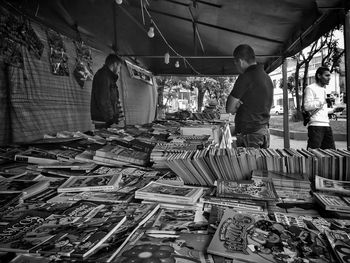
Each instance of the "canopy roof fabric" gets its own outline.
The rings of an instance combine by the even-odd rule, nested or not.
[[[238,73],[232,61],[232,50],[240,44],[246,43],[253,47],[257,55],[258,62],[264,64],[266,70],[270,72],[280,65],[284,58],[295,54],[335,26],[343,23],[345,11],[349,9],[349,1],[345,0],[123,0],[121,4],[114,0],[38,0],[32,1],[13,0],[4,2],[17,10],[30,16],[66,35],[73,38],[80,37],[84,41],[92,46],[107,52],[114,50],[119,54],[130,59],[151,71],[156,75],[233,75]],[[155,38],[149,38],[147,32],[152,22],[155,28]],[[164,55],[168,51],[170,55],[170,64],[164,64]],[[181,64],[178,68],[174,66],[176,60]]]

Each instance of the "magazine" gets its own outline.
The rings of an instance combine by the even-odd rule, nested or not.
[[[344,181],[334,180],[326,178],[316,175],[315,178],[315,186],[316,190],[329,192],[345,194],[346,195],[350,195],[350,182],[348,181]]]
[[[339,263],[344,263],[349,262],[350,240],[349,234],[343,231],[339,230],[326,230],[325,233],[328,240],[333,251],[337,258]]]
[[[113,175],[109,175],[79,176],[72,176],[56,190],[59,192],[71,192],[94,191],[110,191],[118,189],[118,185],[121,179],[122,174],[117,174]]]
[[[163,202],[175,203],[188,204],[194,204],[203,193],[203,188],[199,187],[183,186],[179,186],[167,184],[164,184],[152,181],[149,184],[135,192],[135,198],[154,201]]]
[[[47,213],[34,212],[26,212],[15,220],[5,226],[0,228],[0,251],[15,252],[22,252],[26,253],[31,252],[32,249],[44,241],[42,238],[38,238],[34,236],[28,236],[25,240],[26,233],[34,229],[43,223],[45,219],[48,215]]]
[[[319,192],[314,192],[313,195],[315,196],[316,200],[321,207],[325,210],[329,211],[342,212],[346,212],[350,213],[350,202],[349,198],[336,195],[330,193],[330,194]]]
[[[22,193],[22,199],[24,199],[36,194],[48,188],[49,186],[49,181],[40,181],[18,180],[12,180],[6,179],[4,180],[0,180],[0,193]]]
[[[111,258],[108,262],[122,263],[137,262],[166,262],[189,263],[202,263],[211,262],[205,250],[210,240],[210,235],[187,233],[181,233],[178,235],[171,235],[163,236],[148,234],[146,234],[144,229],[139,229],[133,235],[122,250],[117,255],[115,259]]]
[[[268,200],[275,200],[279,198],[276,193],[272,182],[268,180],[246,181],[238,181],[218,180],[217,185],[217,196],[220,197],[232,198],[243,199]]]
[[[174,209],[162,208],[159,212],[153,225],[148,229],[146,231],[147,234],[168,234],[191,233],[196,233],[207,234],[208,223],[206,221],[198,220],[198,216],[196,217],[197,210],[191,209]]]
[[[36,248],[36,251],[43,255],[51,255],[72,256],[81,258],[85,258],[91,254],[104,242],[125,222],[126,218],[125,216],[118,216],[99,218],[94,217],[87,220],[77,217],[69,217],[62,215],[61,216],[57,216],[43,225],[42,230],[38,229],[34,234],[43,235],[51,235],[52,237]]]

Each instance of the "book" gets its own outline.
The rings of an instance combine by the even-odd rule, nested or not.
[[[16,154],[14,158],[15,161],[28,163],[39,164],[56,164],[60,163],[55,154],[51,154],[45,151],[37,149],[29,149],[25,151],[17,154]]]
[[[21,180],[17,180],[3,179],[5,180],[0,180],[0,193],[22,193],[22,197],[20,198],[24,199],[36,194],[48,188],[49,186],[49,181],[37,181]]]
[[[199,187],[183,186],[179,186],[167,184],[164,184],[152,181],[149,184],[135,192],[135,198],[153,201],[174,203],[181,204],[194,204],[203,193],[203,188]]]
[[[120,174],[113,175],[105,175],[83,176],[73,176],[67,179],[57,190],[59,193],[66,192],[72,192],[95,191],[112,191],[118,189],[118,185],[121,179],[122,175]]]
[[[296,225],[286,225],[269,220],[259,218],[249,213],[239,213],[231,209],[225,209],[219,225],[207,249],[208,253],[233,259],[233,262],[257,262],[261,263],[282,262],[331,262],[331,256],[327,248],[326,244],[317,233]]]
[[[332,180],[333,179],[324,178],[320,176],[316,175],[315,178],[315,186],[316,190],[320,191],[331,192],[344,195],[350,195],[350,182],[346,181]]]
[[[217,196],[220,197],[231,198],[244,199],[267,200],[274,200],[279,199],[277,195],[272,182],[268,180],[251,181],[239,181],[217,180]]]
[[[346,212],[350,213],[350,198],[346,197],[342,197],[337,195],[324,193],[320,192],[314,192],[313,194],[316,199],[316,200],[321,207],[325,210],[329,211],[333,211],[338,212],[336,211],[342,212]]]

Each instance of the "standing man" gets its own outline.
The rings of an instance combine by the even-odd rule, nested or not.
[[[91,102],[91,117],[93,121],[103,122],[103,127],[107,128],[114,124],[118,124],[119,120],[119,117],[121,117],[122,113],[119,100],[119,94],[117,85],[117,81],[119,77],[121,66],[123,62],[121,58],[115,54],[111,54],[106,57],[104,66],[98,70],[94,76],[92,85]]]
[[[236,114],[235,119],[235,131],[237,138],[237,147],[244,147],[268,148],[270,144],[269,121],[270,119],[270,111],[273,100],[273,84],[271,79],[262,66],[257,64],[254,51],[249,45],[244,44],[238,46],[233,53],[235,65],[240,74],[234,85],[233,89],[228,97],[226,104],[226,112],[233,114]]]
[[[310,112],[311,116],[308,125],[308,137],[307,148],[316,149],[314,148],[329,149],[335,149],[335,144],[334,142],[332,130],[329,123],[328,111],[326,97],[327,99],[326,91],[326,87],[329,83],[331,75],[328,67],[322,66],[317,69],[315,76],[316,82],[306,87],[304,93],[304,109]]]

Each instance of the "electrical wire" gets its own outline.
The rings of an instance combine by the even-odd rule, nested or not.
[[[169,48],[174,53],[179,57],[183,59],[185,67],[186,67],[186,63],[197,75],[201,75],[191,64],[187,59],[180,54],[171,46],[162,33],[159,28],[157,24],[152,17],[150,13],[145,5],[143,5],[143,7],[152,23],[157,30],[159,34],[163,40],[164,42]]]

